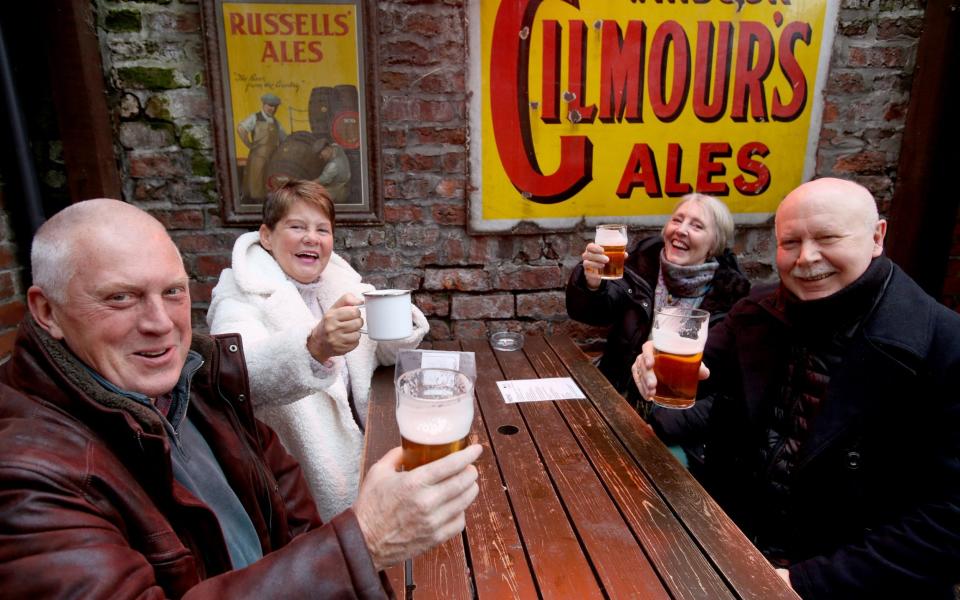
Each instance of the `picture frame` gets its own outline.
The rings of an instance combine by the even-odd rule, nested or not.
[[[333,199],[337,222],[356,224],[382,224],[380,153],[377,119],[376,3],[372,0],[201,0],[201,14],[210,94],[213,107],[211,116],[216,168],[224,221],[228,224],[260,224],[265,193],[289,178],[316,180],[327,187]]]

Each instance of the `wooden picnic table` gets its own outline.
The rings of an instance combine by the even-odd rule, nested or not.
[[[432,349],[474,351],[477,365],[475,417],[469,439],[485,446],[478,464],[480,493],[466,513],[465,533],[413,559],[416,600],[537,598],[746,599],[798,599],[754,546],[567,336],[527,337],[522,351],[493,351],[486,340],[433,344]],[[371,390],[364,454],[364,470],[400,441],[395,415],[393,366],[377,370]],[[505,404],[496,381],[571,376],[588,399]],[[396,594],[403,599],[405,586],[403,565],[387,570]]]

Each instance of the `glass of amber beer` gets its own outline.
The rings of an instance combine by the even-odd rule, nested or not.
[[[706,340],[709,322],[709,313],[705,310],[690,308],[668,307],[658,310],[655,315],[652,332],[655,359],[654,370],[657,380],[656,393],[651,400],[657,404],[667,408],[684,409],[694,406],[697,390],[699,369]]]
[[[397,381],[397,409],[396,413],[403,449],[403,470],[408,471],[466,447],[468,435],[473,418],[473,382],[468,376],[455,370],[436,368],[421,368],[404,372]]]
[[[596,227],[595,243],[603,247],[604,253],[609,259],[600,274],[602,279],[621,279],[623,275],[624,260],[626,255],[626,246],[628,241],[626,225],[620,224],[601,224]]]

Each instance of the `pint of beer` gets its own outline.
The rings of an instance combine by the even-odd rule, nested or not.
[[[654,370],[657,380],[656,393],[651,399],[658,405],[669,408],[690,408],[695,404],[699,369],[706,340],[709,321],[709,312],[700,309],[684,308],[662,308],[655,314],[652,335],[655,359]]]
[[[602,279],[620,279],[623,275],[624,260],[626,255],[626,246],[628,241],[626,226],[621,224],[602,224],[597,226],[596,230],[595,243],[603,247],[604,253],[609,259],[600,274]]]
[[[397,381],[397,408],[396,412],[403,450],[403,470],[408,471],[466,447],[468,435],[473,418],[473,384],[470,378],[458,371],[436,368],[422,368],[408,371],[402,374]]]

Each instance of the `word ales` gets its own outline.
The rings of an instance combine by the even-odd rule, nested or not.
[[[323,60],[322,41],[313,38],[328,36],[344,36],[350,34],[350,10],[343,13],[332,14],[328,13],[320,14],[281,12],[256,12],[234,13],[229,15],[229,34],[236,36],[260,36],[273,39],[265,39],[261,55],[261,63],[315,63]]]
[[[787,122],[799,118],[808,103],[809,78],[795,56],[799,43],[809,47],[813,34],[810,23],[796,21],[785,23],[780,12],[774,12],[772,27],[758,21],[699,21],[690,33],[678,21],[666,20],[651,31],[643,20],[629,20],[624,28],[614,20],[599,20],[590,26],[599,29],[599,72],[587,72],[587,44],[597,42],[584,21],[542,21],[542,79],[539,104],[530,102],[530,37],[516,34],[530,28],[539,0],[500,3],[492,33],[490,77],[491,119],[496,146],[506,175],[525,198],[548,205],[572,197],[592,179],[593,145],[588,136],[560,135],[560,165],[553,174],[542,173],[531,136],[530,106],[536,106],[543,124],[559,124],[564,117],[573,123],[644,123],[651,119],[668,124],[686,111],[702,123],[713,123],[725,118],[733,122]],[[724,159],[734,156],[734,148],[727,141],[701,142],[696,150],[698,165],[695,187],[679,178],[685,149],[679,143],[666,143],[665,163],[648,143],[635,143],[626,161],[616,192],[623,199],[639,186],[651,197],[679,196],[694,190],[720,196],[729,195]],[[762,160],[770,154],[769,144],[756,140],[742,144],[735,152],[740,174],[732,178],[732,185],[743,195],[761,195],[771,184],[771,173]],[[561,60],[565,48],[568,77],[564,91],[560,92]],[[778,86],[767,81],[774,67],[778,67],[787,84]],[[599,102],[585,104],[585,90]],[[567,113],[561,113],[561,100],[566,103]]]

